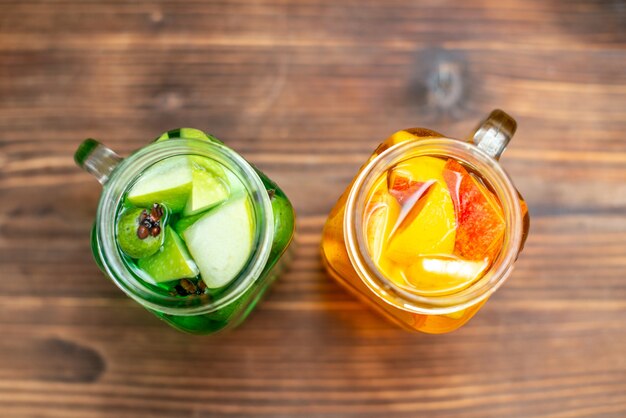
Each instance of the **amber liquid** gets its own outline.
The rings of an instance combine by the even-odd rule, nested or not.
[[[322,257],[326,268],[330,275],[360,299],[392,322],[406,329],[430,333],[444,333],[452,331],[460,327],[473,317],[485,301],[479,303],[463,310],[444,315],[423,315],[399,308],[389,303],[368,288],[356,272],[349,258],[346,246],[343,227],[346,201],[352,186],[351,183],[331,211],[324,228],[322,240]],[[441,137],[438,133],[424,129],[411,129],[397,132],[379,146],[370,159],[372,159],[390,147],[404,141]],[[520,200],[524,217],[524,240],[528,227],[528,219],[525,201]]]

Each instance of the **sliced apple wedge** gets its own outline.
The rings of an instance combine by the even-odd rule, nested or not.
[[[388,176],[389,179],[393,179],[388,186],[389,194],[391,194],[401,205],[418,190],[423,186],[424,182],[413,181],[406,177],[401,176],[397,174],[393,176]]]
[[[436,182],[433,180],[422,183],[415,183],[421,185],[415,190],[411,194],[402,205],[401,211],[399,213],[396,221],[389,236],[393,235],[395,232],[402,224],[408,216],[409,214],[413,213],[413,211],[420,199],[429,189]]]
[[[164,228],[165,239],[163,245],[157,253],[148,257],[139,259],[137,263],[139,268],[157,283],[184,278],[191,278],[197,276],[199,272],[198,268],[192,259],[187,250],[184,243],[178,235],[169,227]]]
[[[157,203],[165,205],[173,212],[179,212],[184,208],[192,188],[192,173],[187,156],[179,156],[169,158],[155,164],[146,170],[139,179],[132,187],[126,198],[134,205],[140,207],[150,207],[153,203]]]
[[[446,164],[443,174],[454,203],[458,225],[455,248],[455,253],[461,257],[473,260],[481,260],[485,258],[493,260],[500,250],[506,227],[502,210],[496,197],[477,179],[473,178],[461,164],[454,160],[449,160]]]
[[[442,173],[445,162],[435,157],[423,156],[408,159],[399,163],[389,170],[387,177],[388,189],[390,194],[396,198],[401,205],[402,205],[419,190],[420,190],[425,183],[430,183],[434,181],[439,181],[443,182]]]
[[[410,211],[400,225],[391,234],[385,255],[397,263],[404,264],[409,263],[415,258],[421,255],[436,254],[452,254],[455,242],[455,230],[456,226],[453,203],[447,189],[439,182],[435,182],[429,188],[428,192],[423,196],[412,206]]]
[[[246,195],[237,197],[210,211],[183,232],[183,236],[189,250],[200,270],[201,276],[207,287],[213,289],[223,287],[233,280],[245,265],[249,258],[252,251],[253,233],[253,218],[251,205]]]
[[[204,211],[225,201],[229,195],[228,189],[224,183],[226,181],[224,170],[221,165],[209,159],[198,157],[189,157],[191,166],[192,178],[192,186],[191,191],[183,212],[183,216],[190,216]]]

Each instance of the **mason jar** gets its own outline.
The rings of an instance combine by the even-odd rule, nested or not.
[[[332,210],[324,226],[321,249],[323,262],[329,274],[357,297],[390,321],[408,330],[430,333],[443,333],[455,330],[471,319],[485,302],[509,277],[527,236],[529,228],[529,218],[526,204],[498,160],[515,131],[517,122],[503,111],[497,110],[490,114],[467,140],[452,139],[430,129],[414,128],[399,131],[380,144],[349,185]],[[365,240],[364,223],[366,200],[376,181],[386,171],[404,161],[420,156],[426,156],[459,161],[478,175],[500,203],[505,226],[503,239],[496,258],[480,278],[467,287],[455,292],[444,294],[422,294],[408,290],[385,275],[372,259]]]
[[[196,334],[208,334],[234,327],[241,323],[253,309],[264,293],[285,267],[289,258],[287,250],[294,234],[295,216],[291,203],[279,186],[234,151],[215,138],[195,129],[184,128],[167,132],[150,144],[123,158],[97,141],[90,139],[83,142],[76,152],[75,159],[78,165],[96,177],[103,186],[91,235],[91,245],[94,258],[101,270],[128,296],[176,329]],[[226,286],[215,291],[207,291],[198,295],[181,296],[146,281],[128,261],[116,240],[116,219],[123,207],[124,199],[130,189],[151,166],[177,156],[194,156],[208,159],[220,165],[234,175],[243,186],[251,204],[252,232],[251,252],[244,266]]]

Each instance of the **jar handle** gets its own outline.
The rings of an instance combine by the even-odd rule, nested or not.
[[[98,181],[103,185],[107,182],[112,172],[122,159],[118,154],[94,139],[89,138],[82,142],[74,154],[74,159],[77,165],[87,172],[95,176]]]
[[[470,136],[469,141],[472,142],[479,148],[497,160],[498,160],[516,131],[517,125],[515,119],[500,109],[495,109],[490,113],[488,117],[481,122]]]

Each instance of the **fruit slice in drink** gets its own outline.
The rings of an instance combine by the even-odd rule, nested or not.
[[[137,265],[151,280],[158,283],[185,278],[192,278],[198,275],[199,270],[190,255],[182,240],[175,231],[168,227],[164,227],[164,231],[165,239],[163,245],[158,252],[148,257],[142,258],[138,260]]]
[[[194,190],[197,189],[196,194],[201,194],[208,189],[205,195],[196,199],[197,202],[204,201],[204,205],[198,204],[192,214],[186,214],[187,210],[190,206],[189,200],[183,211],[173,224],[175,231],[182,236],[183,232],[211,210],[229,198],[229,197],[242,196],[247,193],[241,181],[231,172],[227,170],[222,170],[219,179],[219,185],[216,185],[214,181],[199,181],[197,185],[194,184]],[[218,187],[217,191],[212,190],[211,187]],[[223,190],[227,186],[228,191]],[[220,198],[213,198],[218,195]],[[201,176],[207,173],[205,171]],[[192,196],[194,192],[192,189]]]
[[[192,177],[192,184],[191,191],[183,212],[184,217],[196,214],[206,210],[221,203],[227,199],[229,195],[224,170],[219,164],[209,160],[197,157],[189,157],[189,161]]]
[[[250,203],[247,196],[240,195],[233,198],[222,205],[208,212],[182,233],[191,254],[199,268],[203,280],[210,289],[220,288],[232,281],[245,265],[252,251],[253,231],[253,216]]]
[[[173,212],[180,212],[185,207],[192,189],[193,176],[188,157],[186,156],[179,156],[169,158],[154,165],[147,170],[132,187],[127,196],[128,202],[134,206],[139,207],[150,207],[155,202],[166,206]]]
[[[388,175],[394,185],[401,183],[407,184],[406,194],[400,194],[397,189],[391,189],[396,197],[401,196],[398,200],[403,202],[403,206],[390,237],[385,255],[396,262],[401,263],[423,254],[451,254],[454,248],[456,224],[452,200],[443,180],[442,171],[445,162],[439,159],[431,157],[416,157],[399,164],[392,169]],[[399,183],[398,178],[407,179]],[[413,185],[419,185],[416,189]]]
[[[470,260],[495,259],[500,249],[505,231],[505,224],[502,210],[496,198],[479,180],[475,178],[460,164],[453,160],[448,160],[443,171],[443,175],[450,191],[454,204],[458,224],[455,248],[455,254]]]
[[[400,192],[402,184],[410,185],[418,182],[424,182],[433,180],[443,182],[443,172],[446,162],[439,158],[427,156],[421,156],[408,159],[399,163],[389,170],[388,175],[388,183],[391,185],[397,184]],[[390,193],[394,194],[394,187],[390,186]]]

